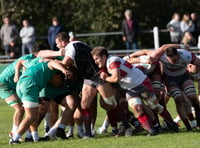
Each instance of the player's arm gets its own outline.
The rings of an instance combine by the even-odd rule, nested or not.
[[[131,58],[132,58],[144,55],[150,55],[151,54],[153,50],[143,49],[144,50],[139,50],[129,55],[130,57]]]
[[[45,50],[43,50],[39,51],[38,56],[36,57],[48,58],[52,58],[58,56],[64,56],[64,49],[60,49],[59,51]]]
[[[153,51],[150,56],[152,61],[152,62],[157,61],[160,59],[160,58],[165,52],[168,48],[177,48],[175,49],[180,48],[178,49],[186,48],[186,47],[180,44],[165,44],[163,45],[159,48]]]
[[[132,64],[140,63],[141,61],[139,57],[133,57],[135,58],[130,58],[125,61],[127,61]]]
[[[72,73],[68,70],[67,69],[62,63],[55,60],[50,60],[52,61],[48,62],[48,66],[52,71],[53,69],[61,71],[64,75],[65,74],[66,77],[72,77]]]
[[[115,68],[117,69],[113,69],[111,72],[111,73],[110,77],[108,74],[106,77],[102,77],[102,73],[100,76],[102,79],[108,82],[112,83],[116,83],[120,81],[121,79],[120,73],[119,69]]]
[[[20,75],[20,71],[23,67],[24,65],[22,64],[26,61],[24,60],[19,60],[16,64],[15,69],[14,82],[16,83],[19,79]]]
[[[62,60],[62,64],[69,67],[70,66],[74,64],[72,59],[68,56],[65,55],[64,59]]]

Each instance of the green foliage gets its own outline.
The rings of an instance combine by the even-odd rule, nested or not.
[[[48,27],[51,23],[51,18],[54,16],[58,16],[62,25],[66,31],[72,31],[76,34],[86,33],[105,32],[110,32],[121,31],[121,22],[124,17],[124,10],[128,8],[133,10],[134,15],[137,17],[140,23],[140,30],[148,30],[153,28],[153,26],[157,26],[161,29],[165,29],[167,23],[171,18],[172,14],[176,11],[182,14],[186,12],[196,12],[200,15],[199,5],[200,7],[200,1],[194,0],[131,0],[110,0],[108,1],[94,0],[36,0],[32,1],[28,0],[2,0],[4,3],[4,12],[0,13],[3,15],[6,14],[10,14],[14,22],[17,24],[18,28],[21,28],[21,22],[23,18],[28,18],[31,22],[36,28],[37,36],[46,36],[47,34]],[[115,36],[100,36],[84,38],[78,38],[81,40],[91,45],[89,46],[103,45],[111,49],[120,49],[125,48],[121,39],[121,35],[117,35]],[[152,34],[145,34],[141,33],[139,38],[140,48],[149,48],[153,47]],[[161,44],[169,42],[169,35],[165,35],[161,37]]]

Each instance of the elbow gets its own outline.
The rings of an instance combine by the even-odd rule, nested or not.
[[[168,48],[168,44],[165,44],[160,47],[161,48],[165,49]]]
[[[113,78],[113,83],[117,83],[121,80],[120,77],[117,77]]]

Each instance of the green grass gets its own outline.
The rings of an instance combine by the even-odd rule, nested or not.
[[[65,148],[180,148],[197,148],[200,144],[200,139],[199,141],[200,131],[186,132],[185,128],[181,122],[180,133],[173,133],[165,132],[167,133],[162,133],[156,136],[150,137],[145,136],[146,133],[138,134],[131,137],[120,137],[118,138],[109,136],[109,133],[102,135],[97,135],[96,138],[86,140],[80,139],[75,136],[73,139],[67,140],[60,140],[43,142],[33,143],[23,143],[19,145],[12,145],[12,147],[28,148]],[[9,139],[8,135],[11,130],[12,124],[12,115],[14,110],[10,107],[2,100],[0,100],[0,147],[11,147],[8,143]],[[98,114],[96,124],[96,130],[101,124],[104,119],[105,115],[105,111],[98,106]],[[173,117],[173,118],[177,116],[174,102],[171,98],[168,104],[168,108]],[[39,128],[39,135],[42,136],[44,135],[43,128],[43,122]],[[111,128],[109,128],[108,132],[111,132]],[[73,134],[76,135],[76,132]]]
[[[55,147],[76,148],[78,147],[85,148],[130,148],[134,147],[139,148],[174,148],[181,147],[185,148],[194,147],[198,147],[200,143],[199,138],[200,133],[197,131],[190,132],[186,132],[186,130],[183,125],[180,128],[180,132],[178,133],[167,133],[169,132],[159,134],[159,135],[151,137],[147,137],[144,133],[132,136],[133,137],[120,137],[118,138],[114,137],[110,137],[109,134],[99,135],[96,136],[96,138],[87,140],[79,139],[75,136],[73,139],[62,141],[64,140],[49,141],[45,142],[31,143],[23,143],[19,145],[15,145],[15,147],[22,147],[37,148],[46,147],[51,148]],[[0,147],[5,147],[10,146],[8,143],[9,139],[8,134],[10,132],[12,124],[12,119],[13,109],[6,104],[2,99],[0,102]],[[99,107],[98,110],[98,115],[96,123],[96,129],[100,126],[105,116],[105,111],[103,110]],[[170,100],[169,104],[168,105],[169,109],[173,116],[174,118],[176,115],[176,113],[173,100]],[[39,132],[40,136],[43,136],[44,132],[43,131],[43,123],[39,128]],[[111,129],[109,128],[108,132],[111,132]]]

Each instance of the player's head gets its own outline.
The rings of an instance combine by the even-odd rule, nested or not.
[[[178,52],[176,48],[169,48],[166,50],[166,54],[168,59],[171,63],[176,63],[178,61],[179,57]]]
[[[49,82],[50,85],[56,87],[62,87],[64,85],[65,75],[60,71],[56,71],[56,72],[53,76]]]
[[[55,40],[56,44],[56,46],[60,49],[65,47],[69,42],[69,35],[68,34],[64,32],[59,32],[61,33],[58,33]]]
[[[47,45],[43,43],[37,42],[33,45],[32,52],[33,53],[37,53],[41,50],[45,50],[48,49]]]
[[[100,68],[106,67],[105,66],[108,55],[108,52],[106,48],[101,46],[97,46],[96,48],[95,46],[91,52],[92,55],[95,62],[99,67]]]

